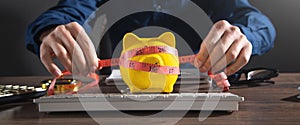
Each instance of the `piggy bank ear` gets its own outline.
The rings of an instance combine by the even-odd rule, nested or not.
[[[125,34],[125,35],[123,39],[123,49],[126,50],[130,47],[139,43],[140,43],[139,37],[132,33],[129,33]]]
[[[157,38],[159,39],[163,42],[170,46],[175,48],[175,45],[176,43],[174,34],[171,32],[166,32],[164,33]]]

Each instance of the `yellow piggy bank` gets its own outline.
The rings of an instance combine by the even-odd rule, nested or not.
[[[128,66],[120,65],[120,70],[122,77],[124,81],[127,85],[132,93],[141,93],[145,92],[156,93],[169,93],[173,91],[173,87],[178,77],[178,74],[173,74],[154,72],[128,68]],[[154,47],[167,47],[175,49],[175,43],[176,43],[174,34],[170,32],[167,32],[155,38],[140,38],[132,33],[128,33],[124,36],[123,41],[123,50],[121,54],[122,55],[129,51],[136,50],[141,48]],[[142,54],[137,52],[137,54],[133,56],[127,58],[123,58],[123,62],[126,61],[132,61],[140,63],[152,65],[152,64],[161,66],[162,67],[175,67],[179,69],[179,64],[178,55],[170,53],[160,52],[162,53],[147,53]],[[152,48],[147,48],[150,49]]]

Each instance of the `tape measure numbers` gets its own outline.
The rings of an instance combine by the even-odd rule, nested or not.
[[[164,53],[173,55],[177,57],[178,57],[178,52],[175,48],[167,46],[146,46],[142,48],[138,48],[127,51],[121,55],[121,58],[115,58],[111,59],[101,60],[98,61],[99,65],[98,70],[102,67],[118,66],[118,65],[131,69],[142,71],[158,73],[163,74],[180,74],[180,70],[179,67],[169,66],[164,66],[156,64],[152,64],[141,62],[130,60],[131,57],[143,55],[152,54]],[[188,56],[185,56],[179,57],[179,62],[182,63],[193,63],[195,56],[196,55],[192,55]]]

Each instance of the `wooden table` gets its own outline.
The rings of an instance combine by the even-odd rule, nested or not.
[[[239,95],[245,97],[245,101],[240,103],[240,107],[239,111],[233,112],[214,112],[210,114],[208,118],[204,119],[203,121],[199,121],[199,113],[204,114],[209,112],[190,111],[185,114],[183,118],[179,120],[176,124],[180,125],[213,124],[253,124],[257,125],[260,124],[264,125],[271,124],[300,124],[300,101],[295,98],[298,94],[297,87],[300,86],[300,73],[295,74],[293,73],[285,73],[274,79],[276,82],[274,85],[231,89],[231,92]],[[36,104],[33,104],[31,100],[24,102],[5,105],[0,106],[0,125],[13,125],[17,124],[24,125],[77,125],[95,125],[99,124],[86,112],[73,112],[51,113],[40,113]],[[36,84],[49,77],[0,77],[0,84],[20,83],[30,85]],[[94,113],[98,114],[96,119],[100,119],[109,123],[110,124],[119,124],[117,120],[123,119],[110,112]],[[177,115],[175,115],[183,112],[171,111],[168,116],[160,116],[155,119],[153,125],[162,124],[170,124],[170,120],[176,121]],[[129,114],[140,116],[146,116],[154,112],[141,112],[130,112]],[[127,121],[122,124],[145,124],[143,123],[134,123],[130,119]],[[146,119],[145,122],[150,121]]]

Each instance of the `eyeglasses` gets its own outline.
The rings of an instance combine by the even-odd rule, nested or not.
[[[254,86],[261,86],[271,84],[275,84],[275,82],[269,79],[279,76],[279,71],[276,69],[268,68],[264,68],[258,67],[260,68],[243,69],[239,71],[235,74],[228,77],[228,79],[232,86],[245,86],[245,85],[249,87]],[[245,76],[242,76],[243,75]]]

